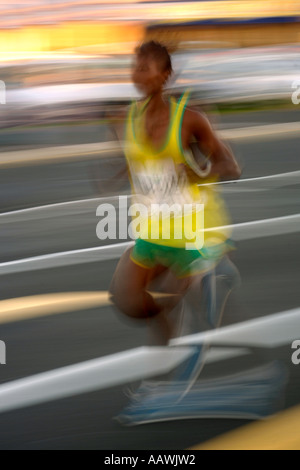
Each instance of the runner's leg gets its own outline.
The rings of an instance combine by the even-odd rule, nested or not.
[[[153,276],[153,270],[141,267],[134,263],[130,257],[131,249],[128,249],[123,255],[120,260],[112,280],[109,291],[111,296],[112,301],[122,313],[129,317],[139,319],[146,319],[154,316],[160,313],[161,307],[156,303],[151,295],[147,292],[146,288],[150,277]]]
[[[150,325],[155,332],[156,340],[161,344],[167,344],[173,333],[174,327],[168,317],[170,313],[182,299],[190,285],[190,278],[179,279],[164,266],[158,265],[153,268],[145,268],[138,265],[131,260],[131,248],[123,254],[113,277],[110,288],[111,300],[122,313],[131,318],[151,320]],[[151,294],[149,290],[155,288],[155,292]]]

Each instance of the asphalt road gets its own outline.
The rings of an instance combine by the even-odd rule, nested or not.
[[[0,422],[0,449],[93,449],[116,450],[185,449],[247,423],[246,419],[205,419],[183,420],[145,425],[131,428],[122,427],[113,419],[128,401],[123,385],[3,413]],[[145,325],[124,319],[109,304],[99,308],[86,308],[76,311],[1,324],[0,337],[6,343],[7,365],[0,365],[0,384],[39,373],[128,350],[148,343],[148,333]],[[298,232],[285,235],[277,235],[238,242],[232,257],[241,274],[242,285],[229,299],[224,313],[223,326],[298,308],[300,303],[299,282],[300,249]],[[0,216],[1,263],[52,253],[100,246],[105,243],[96,238],[96,200],[84,206],[56,206],[43,210]],[[82,162],[47,165],[1,170],[1,212],[86,198],[95,198],[99,196],[91,179],[90,166],[96,165],[83,156]],[[106,291],[118,260],[96,262],[1,275],[0,300],[56,293]],[[235,188],[224,193],[234,224],[293,215],[299,213],[300,185],[287,183],[282,186],[267,190],[262,186],[247,190]],[[243,178],[258,177],[299,170],[299,137],[294,135],[235,142],[233,146],[243,168]],[[241,374],[253,366],[261,366],[277,359],[290,374],[280,409],[299,404],[300,378],[300,367],[291,363],[291,342],[282,346],[270,349],[254,349],[245,356],[222,360],[206,366],[200,380],[210,377],[219,377],[232,372]],[[258,117],[250,113],[242,117],[246,125],[286,121],[286,115],[280,112]],[[101,160],[98,167],[104,181],[115,171],[114,167],[107,167]],[[193,294],[193,302],[197,302],[197,290]],[[229,120],[223,124],[231,125]]]

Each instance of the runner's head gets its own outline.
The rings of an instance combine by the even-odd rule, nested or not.
[[[172,72],[172,65],[170,56],[166,47],[155,41],[149,41],[139,46],[136,50],[136,55],[132,73],[132,80],[135,85],[144,95],[149,96],[155,94],[160,93]]]

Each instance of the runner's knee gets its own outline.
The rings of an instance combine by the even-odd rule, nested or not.
[[[129,294],[125,295],[115,291],[110,293],[110,299],[115,306],[125,315],[131,318],[142,319],[146,319],[151,318],[159,314],[161,309],[156,305],[152,298],[147,292],[143,292],[134,296]]]

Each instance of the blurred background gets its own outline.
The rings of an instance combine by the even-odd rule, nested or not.
[[[242,276],[242,286],[230,297],[224,316],[224,326],[299,309],[299,233],[300,55],[300,0],[131,1],[97,0],[22,0],[0,3],[0,241],[2,249],[0,255],[0,339],[6,343],[7,365],[0,365],[0,384],[147,344],[147,329],[122,320],[105,299],[105,295],[122,249],[108,247],[123,240],[99,241],[96,236],[96,208],[104,199],[117,205],[116,196],[130,194],[129,181],[119,172],[124,166],[124,157],[117,140],[111,116],[118,120],[119,110],[139,96],[129,79],[134,49],[139,42],[151,39],[162,41],[172,52],[174,74],[166,92],[179,96],[187,87],[192,90],[191,105],[206,112],[220,136],[229,142],[244,172],[239,183],[223,185],[223,193],[235,225],[241,229],[233,259]],[[121,386],[62,399],[41,405],[37,402],[9,411],[4,405],[0,428],[0,448],[185,449],[249,422],[230,419],[207,420],[205,430],[198,420],[188,421],[184,437],[180,430],[183,422],[160,423],[147,428],[124,430],[111,420],[127,401]],[[273,359],[285,365],[289,376],[280,409],[299,405],[299,369],[291,361],[291,342],[300,338],[299,320],[294,324],[288,322],[282,340],[258,347],[233,363],[225,359],[213,364],[213,372],[237,370],[267,363]]]

